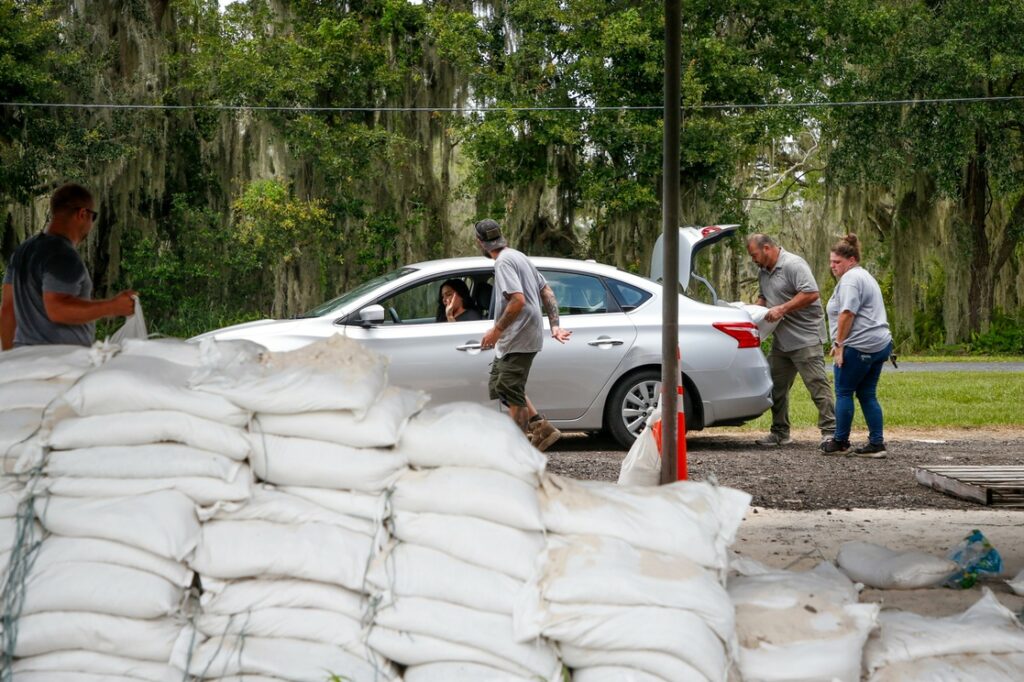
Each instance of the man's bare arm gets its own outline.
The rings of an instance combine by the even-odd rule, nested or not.
[[[500,318],[495,323],[495,327],[500,331],[505,331],[515,320],[525,306],[525,296],[521,293],[514,293],[509,296],[508,303]]]
[[[540,295],[543,308],[552,328],[560,326],[560,320],[558,303],[555,295],[549,285],[545,285],[541,290]]]
[[[126,290],[109,299],[92,300],[80,298],[73,295],[53,292],[43,292],[43,299],[46,316],[53,322],[59,324],[73,325],[84,324],[98,320],[105,317],[128,316],[134,312],[134,302],[131,297],[137,294],[133,291]]]
[[[12,284],[4,284],[2,288],[2,302],[0,302],[0,350],[8,350],[12,348],[16,329],[16,320],[14,308],[14,289]]]

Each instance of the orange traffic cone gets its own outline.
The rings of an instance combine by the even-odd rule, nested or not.
[[[678,398],[677,403],[677,480],[688,480],[687,465],[685,410],[683,396],[683,387],[681,383],[677,387]],[[657,444],[659,455],[662,455],[662,428],[661,419],[657,419],[651,428]]]

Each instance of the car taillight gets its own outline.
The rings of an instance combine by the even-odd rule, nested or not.
[[[722,332],[737,340],[739,348],[755,348],[760,346],[760,336],[756,325],[751,322],[715,322],[712,326]]]

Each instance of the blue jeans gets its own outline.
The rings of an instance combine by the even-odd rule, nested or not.
[[[834,438],[838,441],[848,441],[854,413],[853,395],[856,394],[869,429],[869,442],[873,444],[884,444],[883,427],[883,412],[876,395],[876,390],[884,362],[891,356],[892,342],[883,349],[875,353],[865,353],[851,347],[843,347],[843,367],[834,366],[836,428]]]

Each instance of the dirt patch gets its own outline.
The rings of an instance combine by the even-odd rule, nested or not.
[[[977,465],[1024,464],[1024,427],[978,430],[952,429],[910,430],[891,429],[887,433],[889,451],[887,459],[873,460],[850,457],[825,457],[818,450],[819,438],[815,430],[796,431],[792,446],[765,449],[753,444],[759,433],[710,429],[693,435],[688,440],[689,473],[692,480],[716,480],[721,484],[747,491],[753,496],[752,506],[794,510],[872,508],[879,509],[978,509],[982,506],[948,496],[916,483],[912,467],[929,464],[972,464]],[[549,453],[549,469],[556,473],[584,479],[615,481],[625,453],[608,438],[568,433]]]

